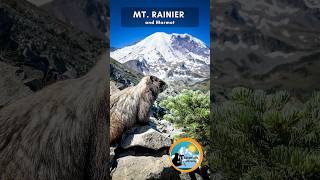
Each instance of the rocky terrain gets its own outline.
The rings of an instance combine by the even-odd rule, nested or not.
[[[108,28],[106,21],[109,21],[107,17],[102,14],[108,14],[108,9],[107,7],[108,1],[104,0],[67,0],[69,1],[61,0],[27,0],[45,11],[49,14],[68,24],[73,26],[80,30],[88,33],[94,36],[98,37],[107,36],[108,32]]]
[[[111,159],[110,158],[111,175],[113,180],[134,179],[154,179],[191,180],[191,176],[199,180],[205,179],[205,175],[201,173],[208,173],[207,169],[203,172],[191,173],[181,173],[172,168],[170,160],[168,155],[170,146],[173,142],[174,136],[183,133],[181,130],[174,128],[172,124],[164,120],[161,120],[151,117],[151,122],[146,126],[137,126],[127,131],[119,142],[112,145],[110,153]]]
[[[179,173],[172,168],[169,160],[168,151],[172,141],[168,136],[154,128],[150,126],[139,126],[135,127],[124,134],[122,139],[119,144],[111,146],[111,159],[110,163],[112,179],[175,179],[179,179]]]
[[[39,9],[27,1],[8,0],[0,3],[0,63],[2,64],[0,68],[1,78],[0,82],[2,86],[0,92],[1,99],[0,106],[1,106],[15,99],[35,92],[50,84],[60,80],[79,77],[87,73],[90,68],[95,64],[96,58],[101,52],[103,47],[107,47],[107,43],[103,43],[100,39],[93,37],[88,34],[78,30],[48,15],[43,10]]]
[[[213,64],[214,80],[213,90],[222,95],[226,89],[238,86],[245,86],[253,88],[270,90],[281,89],[285,89],[290,90],[299,97],[304,96],[306,92],[319,88],[320,62],[320,39],[319,35],[320,19],[319,1],[299,0],[292,1],[286,0],[259,0],[255,1],[243,0],[216,0],[214,3],[215,10],[211,11],[214,18],[211,35],[213,39],[211,46],[214,52],[211,56]]]
[[[116,91],[119,89],[120,90],[121,90],[132,85],[136,85],[140,80],[143,76],[143,74],[131,70],[122,65],[122,64],[111,58],[110,71],[111,84],[115,86],[117,89],[112,89]]]
[[[1,87],[0,96],[0,107],[11,101],[37,91],[50,84],[60,80],[79,77],[87,73],[95,63],[96,57],[101,51],[103,47],[108,48],[108,42],[102,43],[102,40],[82,31],[56,18],[51,16],[45,11],[26,1],[21,1],[12,0],[0,3],[0,71],[1,75],[0,82]],[[111,72],[111,78],[114,84],[117,88],[122,89],[136,83],[141,79],[142,75],[128,70],[114,60],[111,60],[110,68]]]

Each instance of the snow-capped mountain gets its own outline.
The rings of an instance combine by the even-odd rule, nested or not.
[[[188,34],[169,34],[161,32],[157,32],[149,36],[133,45],[122,48],[111,52],[111,57],[123,64],[134,70],[142,73],[145,75],[154,75],[166,80],[185,80],[191,83],[200,81],[209,77],[210,70],[209,65],[209,59],[210,49],[200,40]]]

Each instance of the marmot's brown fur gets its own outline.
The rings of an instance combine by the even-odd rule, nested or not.
[[[61,180],[108,179],[109,145],[108,139],[109,133],[108,109],[109,104],[108,100],[110,96],[108,87],[107,62],[108,53],[104,53],[99,59],[97,64],[88,74],[81,78],[62,81],[49,86],[32,95],[23,98],[3,107],[0,111],[0,180]]]
[[[135,86],[129,87],[123,90],[112,95],[110,99],[110,142],[112,142],[116,139],[120,138],[123,132],[128,129],[134,126],[138,122],[147,122],[149,119],[149,115],[150,109],[157,97],[166,87],[165,82],[154,76],[146,76]]]

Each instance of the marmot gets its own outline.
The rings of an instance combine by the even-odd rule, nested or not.
[[[31,95],[5,106],[0,109],[0,179],[5,180],[58,180],[109,179],[108,175],[109,169],[108,165],[109,159],[109,128],[108,113],[109,105],[108,72],[107,58],[110,55],[105,51],[98,61],[94,68],[86,75],[77,79],[71,79],[55,83]]]
[[[110,143],[116,139],[120,138],[123,132],[128,129],[134,126],[138,122],[147,122],[149,119],[149,115],[150,109],[154,102],[157,98],[158,94],[162,92],[166,89],[166,83],[158,78],[154,76],[146,76],[135,86],[129,87],[110,96]]]

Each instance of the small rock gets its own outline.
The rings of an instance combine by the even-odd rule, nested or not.
[[[113,180],[131,180],[135,179],[144,180],[148,179],[171,180],[180,179],[177,171],[174,170],[171,166],[169,162],[169,155],[165,155],[161,157],[141,156],[135,157],[137,156],[128,156],[118,159],[118,165],[116,169],[111,173],[112,177]]]
[[[171,140],[167,137],[163,135],[159,132],[149,126],[143,126],[141,127],[135,127],[128,131],[123,135],[121,143],[121,147],[125,149],[136,146],[139,146],[151,149],[157,150],[166,147],[170,147],[171,143]]]

